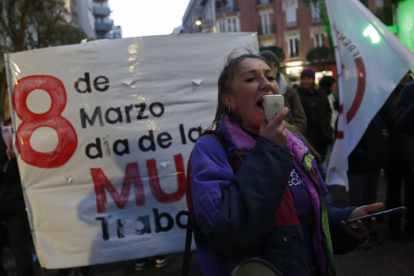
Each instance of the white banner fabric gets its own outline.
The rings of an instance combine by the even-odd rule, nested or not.
[[[329,17],[335,49],[338,72],[338,78],[340,101],[340,114],[338,118],[338,130],[336,140],[331,155],[327,175],[327,185],[340,185],[348,187],[347,175],[348,157],[361,138],[371,120],[379,110],[398,83],[414,64],[414,55],[396,36],[392,34],[380,20],[376,17],[358,0],[325,0]]]
[[[99,264],[183,251],[187,218],[185,191],[185,173],[187,162],[195,141],[199,136],[199,127],[206,128],[213,122],[217,100],[217,80],[227,56],[233,51],[245,48],[254,53],[258,52],[257,35],[249,33],[231,34],[188,34],[146,37],[101,41],[15,53],[6,56],[14,128],[16,129],[16,147],[19,153],[18,161],[37,253],[42,266],[49,269]]]

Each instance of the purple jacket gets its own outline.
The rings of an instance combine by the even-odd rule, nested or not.
[[[316,186],[320,189],[324,196],[327,208],[331,233],[335,251],[344,252],[351,250],[355,243],[352,238],[346,236],[339,222],[347,218],[353,208],[339,209],[331,207],[329,194],[319,172],[316,179],[306,171],[302,164],[309,151],[305,144],[296,136],[287,131],[289,138],[288,147],[283,147],[260,136],[256,140],[235,124],[230,123],[227,118],[220,122],[220,130],[228,142],[227,153],[216,138],[209,136],[203,136],[197,142],[193,150],[190,165],[191,174],[192,206],[188,206],[194,213],[193,227],[196,241],[198,262],[203,275],[229,275],[235,266],[246,257],[259,256],[271,262],[285,275],[327,275],[327,254],[322,245],[323,237],[321,228],[320,203]],[[311,197],[315,219],[313,225],[313,246],[307,245],[293,205],[292,194],[287,185],[293,166],[305,183]],[[244,161],[235,174],[229,160],[241,157]],[[313,159],[312,166],[316,172],[316,163]]]

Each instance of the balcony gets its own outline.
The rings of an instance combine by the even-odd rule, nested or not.
[[[296,27],[297,25],[297,21],[293,21],[291,22],[287,22],[286,25],[287,28]]]
[[[219,9],[215,10],[218,12],[235,12],[239,11],[239,8],[236,6],[232,6],[234,7],[223,7]]]
[[[259,6],[271,4],[275,1],[273,0],[257,0],[257,6]]]
[[[312,23],[318,23],[322,22],[322,21],[321,17],[312,17]]]
[[[109,16],[111,12],[109,8],[109,7],[94,6],[93,9],[93,14],[97,16]]]
[[[95,30],[97,31],[106,32],[112,30],[113,22],[113,20],[108,20],[104,21],[95,21]]]
[[[276,24],[271,24],[269,25],[265,25],[267,26],[260,25],[257,30],[258,35],[262,36],[263,35],[271,35],[276,33]]]
[[[210,29],[214,27],[215,25],[215,23],[211,21],[207,22],[203,22],[201,26],[202,26],[203,30],[206,29]]]
[[[235,12],[239,11],[238,5],[235,2],[233,5],[227,6],[229,5],[224,5],[219,2],[217,3],[216,4],[216,8],[215,6],[216,13],[227,12]]]

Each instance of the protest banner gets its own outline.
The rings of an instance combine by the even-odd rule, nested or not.
[[[200,127],[207,128],[214,118],[217,100],[217,80],[226,58],[231,52],[243,49],[258,53],[257,35],[249,33],[232,34],[203,34],[144,37],[83,43],[75,45],[35,50],[6,55],[13,124],[16,131],[16,147],[18,154],[18,162],[37,254],[42,267],[53,269],[105,263],[183,251],[187,218],[185,194],[185,174],[187,162],[193,146],[200,134]]]
[[[338,72],[338,84],[340,99],[340,105],[337,136],[331,154],[327,175],[327,185],[340,185],[348,188],[347,170],[348,166],[348,157],[361,138],[370,122],[399,82],[414,64],[414,54],[376,17],[358,0],[325,0],[330,22],[335,49]]]

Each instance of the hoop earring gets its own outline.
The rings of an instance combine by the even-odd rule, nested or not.
[[[228,106],[228,113],[231,114],[232,112],[231,113],[231,108],[232,107]]]

